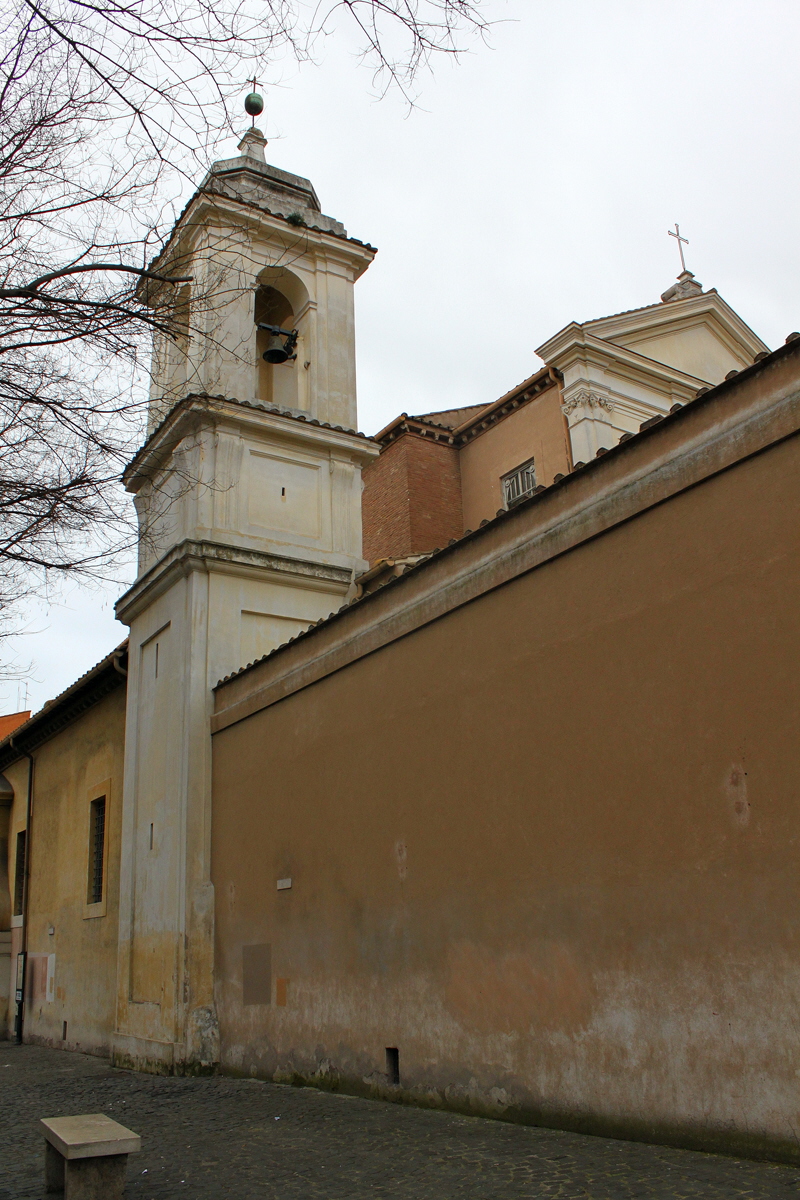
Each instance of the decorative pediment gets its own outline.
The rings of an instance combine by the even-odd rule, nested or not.
[[[738,370],[751,365],[756,354],[769,349],[713,288],[707,292],[694,292],[645,308],[585,323],[582,328],[588,333],[612,344],[630,349],[645,357],[713,385],[720,382],[730,370]]]
[[[713,288],[706,293],[689,272],[683,272],[674,286],[665,292],[660,303],[581,323],[570,322],[536,351],[562,378],[562,410],[568,419],[574,459],[586,461],[601,447],[608,448],[625,433],[636,432],[643,421],[692,400],[701,388],[719,384],[729,373],[750,366],[757,355],[769,349]]]

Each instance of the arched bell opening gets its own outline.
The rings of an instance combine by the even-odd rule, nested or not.
[[[272,336],[268,331],[256,328],[256,397],[263,402],[292,408],[298,408],[296,363],[292,359],[280,364],[267,363],[263,357],[270,344]],[[290,331],[295,328],[295,316],[291,303],[282,293],[272,286],[262,284],[256,291],[254,316],[256,325],[264,323]]]

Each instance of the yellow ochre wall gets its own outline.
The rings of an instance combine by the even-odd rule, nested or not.
[[[223,1069],[386,1094],[618,1136],[797,1157],[800,961],[799,788],[800,441],[794,436],[241,721],[214,736],[213,876],[216,890],[216,966]],[[271,947],[271,1002],[242,1005],[243,946]],[[385,1048],[399,1049],[400,1093],[387,1088]]]
[[[534,457],[537,483],[549,486],[557,473],[566,474],[571,468],[567,426],[560,407],[561,394],[559,386],[552,386],[461,447],[459,454],[464,529],[477,529],[483,519],[491,520],[504,504],[501,477]]]
[[[28,978],[24,1030],[24,1041],[108,1055],[115,1017],[122,782],[124,747],[125,687],[120,685],[34,751],[34,779],[31,844],[28,939]],[[106,794],[106,845],[104,899],[98,906],[87,905],[89,858],[89,809],[92,798]],[[10,822],[10,890],[13,898],[16,836],[26,823],[28,760],[21,758],[3,771],[15,790]],[[12,972],[20,942],[19,918],[12,920]],[[47,998],[47,956],[56,956],[51,966],[52,999]],[[10,1019],[13,1024],[14,1006],[12,999]],[[63,1038],[65,1020],[68,1034]]]

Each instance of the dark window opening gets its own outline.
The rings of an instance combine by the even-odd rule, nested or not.
[[[26,846],[26,830],[18,831],[16,845],[14,900],[14,916],[22,915],[23,911],[25,872]]]
[[[103,896],[104,874],[104,854],[105,832],[106,798],[102,797],[92,800],[90,810],[90,833],[89,866],[87,903],[91,904],[101,903]]]
[[[399,1086],[400,1082],[399,1063],[399,1049],[392,1047],[386,1047],[386,1072],[390,1085]]]
[[[63,1021],[62,1038],[63,1042],[67,1040],[67,1033],[68,1025],[67,1020]]]

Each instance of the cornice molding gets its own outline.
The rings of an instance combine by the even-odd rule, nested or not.
[[[585,323],[583,328],[599,337],[616,345],[615,338],[631,334],[651,336],[670,326],[679,327],[684,324],[695,325],[702,316],[712,316],[721,327],[738,345],[740,349],[748,352],[751,356],[769,349],[758,336],[727,303],[714,288],[706,292],[681,300],[662,303],[629,313],[597,319]]]
[[[663,390],[664,384],[677,385],[689,391],[693,396],[700,387],[709,386],[709,381],[688,374],[675,368],[642,355],[631,349],[613,344],[582,330],[580,337],[576,337],[563,347],[558,356],[558,366],[561,371],[565,371],[576,362],[587,362],[605,369],[612,368],[621,376],[645,381],[658,380],[657,390]]]
[[[224,191],[201,187],[193,194],[178,217],[165,245],[149,265],[150,270],[165,270],[166,264],[176,259],[185,260],[202,248],[196,245],[196,234],[207,232],[209,227],[206,217],[210,214],[226,214],[229,220],[238,221],[244,220],[253,227],[262,227],[269,231],[271,241],[276,237],[296,248],[299,235],[305,237],[311,254],[316,255],[320,252],[339,259],[356,269],[354,279],[358,279],[370,265],[377,253],[377,248],[348,235],[325,231],[312,225],[295,226],[285,217],[244,198],[235,198]]]
[[[375,441],[362,433],[347,429],[259,402],[240,401],[229,397],[192,394],[177,402],[149,437],[125,469],[122,477],[127,491],[136,492],[143,482],[157,472],[167,457],[184,438],[196,432],[203,426],[213,427],[226,421],[236,425],[269,430],[284,439],[306,444],[323,445],[345,451],[359,460],[362,466],[378,455],[380,449]]]
[[[305,584],[319,590],[321,585],[327,585],[333,594],[343,595],[352,583],[352,570],[346,567],[266,552],[209,540],[184,539],[144,573],[116,602],[115,612],[118,619],[127,625],[179,579],[197,571],[208,573],[213,571],[262,577],[266,574],[285,580],[288,575],[297,586]]]
[[[718,328],[718,334],[723,334],[723,341],[732,341],[739,351],[753,356],[769,349],[715,290],[683,300],[661,303],[624,313],[580,323],[570,322],[537,349],[536,353],[547,362],[562,367],[561,357],[574,347],[599,342],[612,354],[630,352],[636,354],[615,340],[619,337],[636,335],[643,340],[684,326],[691,327],[710,319]],[[637,356],[646,362],[654,362],[645,356]]]

